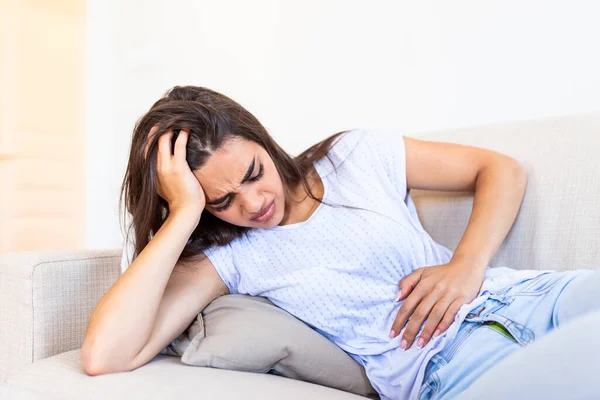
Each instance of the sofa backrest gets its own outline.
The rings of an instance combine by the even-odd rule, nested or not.
[[[600,269],[600,113],[596,113],[519,122],[404,134],[418,139],[458,143],[491,149],[508,155],[518,160],[528,173],[528,184],[523,202],[514,224],[491,262],[490,266],[504,266],[519,269]],[[474,197],[473,193],[414,190],[410,192],[423,226],[436,241],[454,251],[461,239],[470,216]]]

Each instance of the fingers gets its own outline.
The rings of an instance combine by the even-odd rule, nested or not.
[[[405,350],[411,347],[424,322],[426,322],[416,344],[419,349],[427,345],[432,337],[436,337],[440,335],[448,329],[454,321],[457,314],[465,301],[462,297],[455,298],[449,294],[446,295],[440,299],[440,294],[433,292],[420,301],[413,298],[415,291],[405,302],[401,308],[393,325],[390,337],[394,337],[403,329],[406,319],[409,318],[407,325],[400,343],[400,349]],[[406,309],[402,310],[406,304]],[[419,305],[416,307],[414,302]]]
[[[172,167],[171,162],[171,155],[170,146],[171,138],[173,135],[173,131],[169,131],[164,134],[158,139],[158,149],[156,166],[157,172],[157,194],[165,200],[167,200],[165,197],[162,176],[170,171]]]
[[[418,286],[404,302],[400,308],[394,322],[390,333],[390,337],[395,337],[404,327],[411,316],[412,315],[414,319],[414,312],[423,300],[422,300],[425,296],[425,294]]]
[[[189,132],[186,130],[182,129],[179,134],[176,140],[175,145],[174,154],[175,162],[186,162],[186,149]]]
[[[173,131],[169,131],[161,136],[158,141],[158,152],[157,159],[161,158],[161,152],[163,161],[170,159],[166,157],[166,151],[160,149],[165,147],[164,142],[168,139],[164,138],[168,136],[169,142],[173,135]],[[154,137],[159,134],[157,125],[154,125],[150,130],[145,148],[144,149],[144,159],[146,159],[150,146],[153,141]],[[168,145],[167,150],[169,154],[170,157],[170,148]]]
[[[438,335],[444,332],[451,326],[455,319],[455,318],[463,304],[465,304],[464,299],[460,298],[455,299],[448,308],[442,320],[438,325],[437,330],[433,332],[435,336],[435,332],[439,331]]]
[[[453,298],[446,296],[437,302],[427,317],[427,321],[422,331],[417,340],[417,347],[420,348],[424,347],[430,340],[434,333],[438,331],[437,337],[441,332],[441,328],[438,332],[440,322],[446,314],[452,302]],[[451,317],[454,319],[454,316]]]
[[[171,160],[172,155],[171,154],[171,141],[173,134],[174,134],[172,130],[169,130],[159,138],[158,143],[158,154],[159,164],[166,161]]]
[[[412,291],[416,286],[420,280],[423,272],[423,268],[419,268],[410,274],[401,279],[399,283],[399,292],[400,296],[398,297],[396,301],[400,301],[405,299],[409,296]]]
[[[404,332],[400,345],[400,350],[405,350],[411,347],[417,334],[418,334],[424,322],[427,318],[438,299],[434,293],[431,294],[422,299],[410,317],[408,324]],[[403,328],[400,325],[398,332]]]

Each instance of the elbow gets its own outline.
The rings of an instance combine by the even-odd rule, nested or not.
[[[95,361],[92,357],[89,350],[85,347],[82,347],[80,351],[80,359],[83,370],[87,375],[92,376],[102,375],[102,371],[97,365]]]
[[[511,181],[514,186],[518,188],[521,198],[521,203],[524,197],[527,190],[528,182],[528,173],[518,161],[513,159],[513,160],[509,165],[511,168],[512,174]]]
[[[517,159],[516,158],[508,157],[508,163],[509,165],[515,173],[516,174],[526,180],[528,175],[526,170],[524,167],[523,163]]]
[[[527,185],[528,173],[523,164],[518,160],[514,158],[506,156],[500,163],[498,168],[509,173],[514,182],[519,183],[522,185]]]
[[[516,176],[518,182],[525,186],[527,185],[528,175],[527,171],[526,170],[521,163],[517,160],[513,159],[513,169]]]
[[[80,351],[80,359],[83,370],[87,375],[91,376],[95,376],[102,375],[108,373],[105,367],[104,369],[98,361],[98,357],[94,356],[89,348],[83,346]]]
[[[88,376],[96,376],[120,372],[128,372],[129,369],[122,367],[117,367],[113,365],[109,365],[101,360],[101,358],[93,354],[93,353],[87,346],[83,346],[80,351],[80,359],[83,370]]]

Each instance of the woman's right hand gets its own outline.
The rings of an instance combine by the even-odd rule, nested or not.
[[[189,135],[188,131],[182,129],[179,134],[175,142],[174,149],[174,155],[171,154],[171,142],[174,134],[171,130],[163,134],[158,141],[157,164],[157,186],[158,194],[168,202],[170,214],[186,211],[187,212],[193,212],[200,216],[205,207],[206,201],[204,190],[189,166],[186,159],[186,146]],[[148,135],[150,139],[156,133],[156,127],[153,127]]]

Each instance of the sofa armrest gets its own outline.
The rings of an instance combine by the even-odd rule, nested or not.
[[[85,250],[28,252],[8,253],[0,256],[0,383],[7,378],[11,370],[32,362],[81,347],[89,318],[94,308],[102,296],[120,276],[121,248],[108,250]]]

